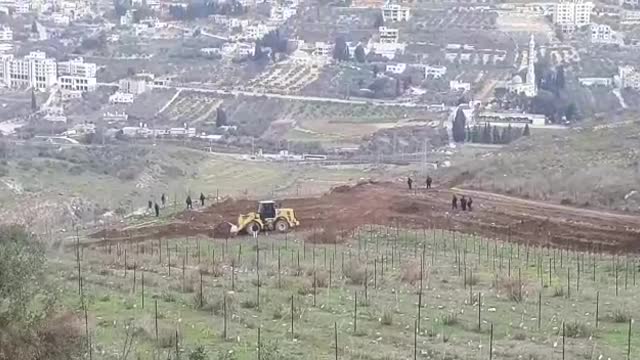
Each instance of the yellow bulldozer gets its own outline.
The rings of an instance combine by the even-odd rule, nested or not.
[[[276,231],[282,233],[288,232],[292,228],[298,227],[300,224],[296,217],[293,209],[289,208],[279,208],[274,201],[259,201],[257,212],[251,212],[247,214],[243,214],[239,215],[237,224],[233,230],[237,233],[245,233],[249,234],[258,233],[264,231]]]

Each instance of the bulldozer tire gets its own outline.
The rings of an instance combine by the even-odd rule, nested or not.
[[[289,227],[289,223],[285,220],[281,219],[275,222],[275,226],[274,226],[277,232],[284,233],[288,231],[290,226]]]
[[[250,222],[245,228],[246,229],[246,233],[251,235],[252,234],[255,232],[259,232],[261,231],[261,227],[259,223],[255,221]]]

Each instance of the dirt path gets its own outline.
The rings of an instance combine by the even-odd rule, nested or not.
[[[342,186],[319,198],[281,199],[282,206],[293,208],[301,223],[301,230],[328,228],[345,231],[368,224],[377,224],[391,226],[401,226],[418,229],[433,227],[452,230],[527,244],[611,252],[640,251],[640,216],[602,212],[544,203],[478,191],[459,189],[423,189],[408,191],[404,185],[393,183],[365,183],[352,187]],[[247,200],[225,202],[199,211],[184,212],[172,218],[168,224],[153,225],[145,227],[112,229],[93,234],[98,241],[121,240],[140,240],[203,234],[210,235],[214,226],[222,221],[235,222],[238,214],[254,210],[256,202]],[[474,208],[473,212],[451,211],[451,197],[452,191],[474,197]]]

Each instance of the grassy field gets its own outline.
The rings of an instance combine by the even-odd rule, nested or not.
[[[633,120],[624,121],[620,120],[616,123],[587,124],[583,127],[564,131],[542,131],[534,130],[530,138],[522,138],[509,146],[496,151],[468,156],[463,153],[456,163],[458,168],[470,172],[463,186],[510,194],[528,198],[582,206],[590,206],[627,211],[640,211],[640,196],[637,186],[640,177],[639,156],[636,146],[640,133],[639,124]]]
[[[162,193],[168,195],[170,209],[182,210],[187,193],[197,197],[202,192],[209,197],[243,197],[258,198],[280,196],[284,197],[318,195],[334,186],[359,180],[363,170],[354,168],[332,169],[319,166],[243,160],[229,156],[209,154],[205,152],[160,143],[156,146],[123,144],[101,147],[58,147],[25,145],[13,148],[0,165],[0,200],[3,205],[1,212],[4,222],[15,222],[43,226],[42,222],[68,224],[79,219],[86,221],[101,220],[105,213],[127,215],[145,208],[148,200],[159,201]]]
[[[93,359],[121,359],[126,337],[132,336],[130,359],[175,359],[176,347],[182,359],[201,345],[210,359],[256,359],[276,359],[335,359],[337,330],[337,350],[339,359],[411,359],[416,351],[418,359],[488,359],[491,347],[494,359],[561,359],[564,350],[567,359],[627,359],[629,321],[638,314],[637,258],[531,248],[441,230],[416,232],[367,226],[338,244],[315,244],[309,241],[317,237],[313,233],[213,241],[206,238],[156,240],[138,244],[91,246],[80,251],[82,290],[87,309]],[[63,303],[81,312],[75,251],[72,246],[56,254],[47,269]],[[638,330],[631,328],[631,359],[638,357],[640,345]],[[565,338],[561,335],[565,323]]]

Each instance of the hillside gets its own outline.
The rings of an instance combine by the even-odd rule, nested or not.
[[[640,124],[635,120],[608,125],[592,126],[560,132],[535,131],[530,138],[523,138],[508,147],[486,153],[478,153],[461,161],[458,170],[466,172],[461,186],[563,204],[626,211],[640,211]]]
[[[165,193],[168,198],[167,211],[181,210],[189,192],[195,199],[202,192],[214,202],[216,193],[221,197],[249,197],[253,198],[318,194],[336,185],[355,180],[363,174],[361,169],[328,169],[317,166],[304,166],[243,160],[237,157],[218,155],[162,144],[156,146],[123,144],[107,146],[64,146],[6,143],[0,147],[0,200],[3,205],[0,215],[4,223],[16,222],[42,226],[53,223],[63,223],[68,226],[74,221],[101,221],[144,212],[149,200],[160,202],[161,193]]]

